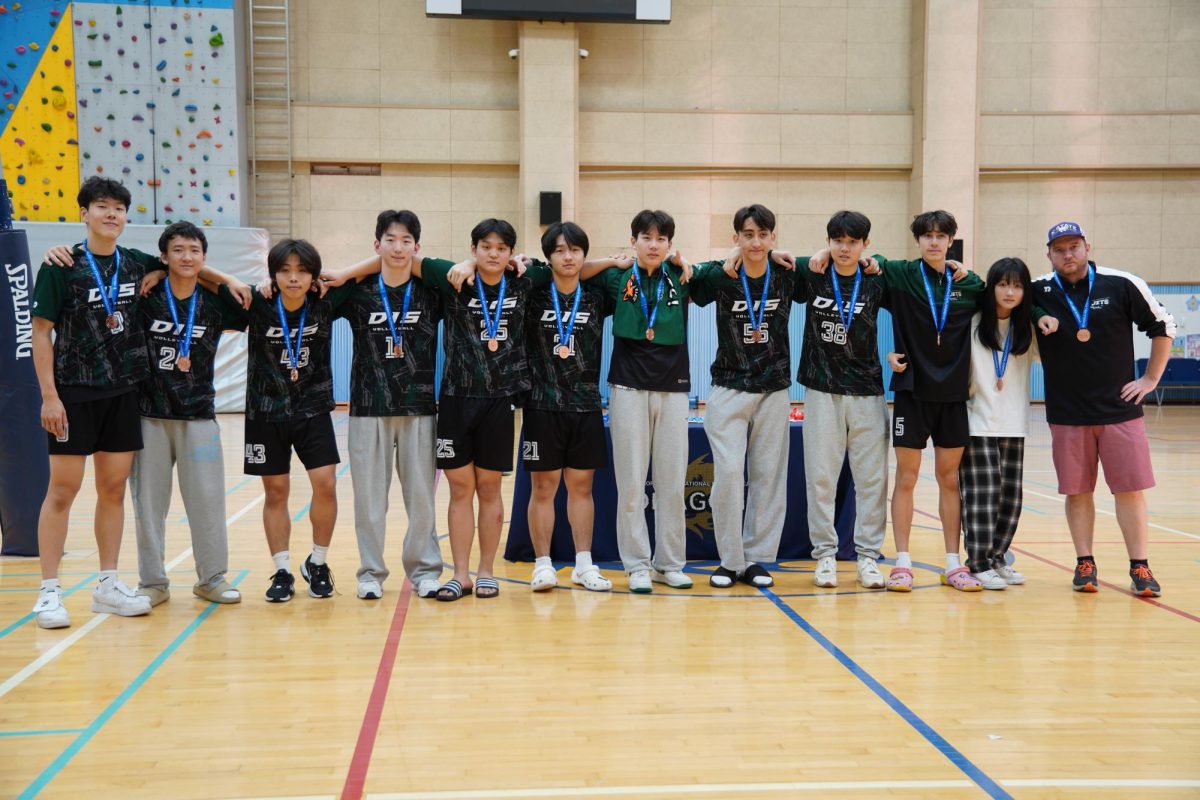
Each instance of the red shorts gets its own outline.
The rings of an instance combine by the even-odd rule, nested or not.
[[[1058,479],[1058,492],[1064,495],[1087,494],[1094,491],[1097,478],[1097,463],[1102,463],[1106,482],[1110,491],[1114,493],[1139,491],[1152,488],[1155,484],[1144,420],[1140,417],[1126,422],[1103,425],[1050,425],[1052,437],[1052,456]]]

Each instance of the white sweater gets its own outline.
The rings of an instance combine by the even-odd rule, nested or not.
[[[1010,354],[1003,380],[1003,390],[998,390],[992,351],[979,341],[977,333],[982,314],[977,313],[971,322],[971,376],[967,405],[970,436],[1026,438],[1029,429],[1030,373],[1031,364],[1038,358],[1036,336],[1028,351],[1020,355]],[[1009,319],[1001,319],[997,323],[1002,342],[1008,331]]]

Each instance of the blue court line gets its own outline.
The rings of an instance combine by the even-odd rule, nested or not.
[[[54,735],[77,734],[81,733],[86,729],[78,728],[73,729],[58,729],[36,730],[0,731],[0,738],[9,737],[39,736],[48,735]]]
[[[1011,800],[1012,796],[944,738],[855,661],[772,591],[763,587],[760,592],[769,599],[787,616],[852,674],[870,689],[906,722],[919,733],[971,780],[992,798]]]
[[[246,476],[240,481],[225,492],[226,497],[255,478],[257,476]],[[186,514],[178,519],[178,523],[185,523],[188,518]]]
[[[308,513],[311,507],[311,499],[300,509],[292,519],[292,522],[298,522]],[[335,476],[340,478],[349,468],[349,463],[345,463],[337,472]]]
[[[5,628],[0,629],[0,639],[1,639],[35,618],[35,614],[30,612]],[[98,577],[99,572],[93,572],[70,588],[63,591],[61,596],[65,599],[92,580]]]
[[[19,796],[17,800],[27,800],[36,796],[104,726],[122,707],[217,608],[219,604],[209,604],[176,638],[163,649],[160,653],[60,754]],[[242,570],[231,583],[235,588],[248,574],[249,570]]]

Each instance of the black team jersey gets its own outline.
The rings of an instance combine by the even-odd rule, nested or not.
[[[275,423],[304,420],[333,410],[331,354],[332,324],[335,312],[358,288],[356,284],[347,284],[329,290],[323,299],[313,292],[307,295],[305,325],[297,357],[298,381],[290,380],[291,365],[275,300],[267,300],[255,291],[248,317],[249,351],[246,404],[246,416],[252,419]],[[285,313],[294,348],[302,309]]]
[[[791,270],[772,264],[766,304],[759,340],[755,342],[744,288],[740,278],[731,278],[723,270],[724,260],[696,264],[689,285],[690,298],[700,307],[716,302],[718,349],[711,368],[713,385],[749,393],[767,393],[789,388],[791,383],[790,362],[789,322],[793,299],[798,288],[803,285],[802,276]],[[761,303],[765,276],[747,279],[756,317]]]
[[[599,387],[604,321],[613,311],[614,303],[603,287],[587,282],[580,283],[580,302],[568,343],[570,354],[566,360],[558,355],[559,331],[551,292],[557,293],[564,332],[574,305],[574,293],[563,295],[552,281],[549,286],[534,290],[528,298],[526,312],[527,353],[532,385],[529,407],[554,411],[583,412],[601,409]]]
[[[438,327],[442,313],[440,296],[434,289],[415,276],[401,285],[386,288],[395,330],[402,340],[403,356],[396,355],[392,346],[392,335],[381,296],[378,277],[372,276],[361,281],[345,303],[338,308],[335,316],[348,320],[353,333],[353,355],[350,384],[350,415],[355,416],[398,416],[431,415],[436,413],[434,382]],[[404,313],[404,298],[411,285],[411,292],[408,310]]]
[[[165,419],[213,419],[215,415],[214,369],[216,352],[222,332],[226,330],[245,330],[246,312],[223,284],[216,294],[196,285],[196,308],[189,351],[190,366],[187,371],[179,370],[180,342],[185,333],[190,299],[174,300],[178,325],[173,319],[168,304],[167,281],[162,281],[140,304],[139,311],[150,355],[149,377],[140,384],[139,405],[142,416]]]
[[[164,268],[157,257],[135,250],[119,247],[114,254],[94,257],[104,282],[104,290],[108,292],[119,253],[118,293],[113,308],[121,317],[121,325],[115,331],[106,324],[107,312],[92,271],[81,246],[73,247],[74,263],[68,269],[44,263],[38,273],[34,289],[32,315],[54,322],[54,379],[62,402],[80,402],[114,396],[134,390],[149,372],[145,335],[138,313],[140,283],[147,272]]]
[[[909,261],[890,261],[879,255],[874,255],[883,270],[883,279],[889,290],[889,302],[892,313],[895,352],[905,354],[908,367],[905,371],[893,373],[890,386],[893,391],[911,391],[918,400],[930,402],[965,402],[968,398],[970,363],[970,341],[971,321],[985,290],[984,281],[973,271],[956,284],[948,267],[941,276],[920,259]],[[939,315],[946,290],[951,291],[948,315],[940,337],[940,344],[923,278],[923,271],[933,291],[933,301]]]
[[[1104,425],[1127,421],[1143,416],[1142,407],[1121,400],[1120,389],[1134,378],[1133,326],[1151,338],[1162,336],[1173,338],[1176,332],[1175,320],[1153,296],[1144,279],[1125,272],[1088,263],[1095,272],[1087,327],[1092,336],[1085,344],[1076,338],[1079,327],[1067,303],[1066,297],[1051,273],[1039,277],[1033,281],[1033,303],[1059,320],[1059,329],[1048,337],[1038,332],[1038,346],[1045,371],[1046,418],[1048,423],[1070,425]],[[1062,284],[1077,309],[1081,311],[1088,293],[1086,278],[1073,285],[1064,280]]]
[[[454,263],[446,260],[425,258],[421,266],[423,280],[441,294],[443,305],[445,365],[442,378],[441,393],[448,396],[487,398],[512,397],[518,406],[523,404],[530,389],[530,375],[526,357],[524,332],[527,298],[534,289],[546,286],[551,280],[550,270],[543,266],[531,266],[520,278],[512,272],[505,273],[505,295],[502,309],[496,310],[500,285],[489,286],[479,274],[474,280],[483,290],[491,318],[500,313],[495,339],[499,348],[494,352],[488,349],[488,339],[477,287],[466,284],[458,291],[447,281],[447,275]]]
[[[848,331],[838,310],[832,280],[838,280],[843,302],[842,315],[848,311],[856,276],[839,276],[832,263],[823,275],[803,269],[797,286],[796,301],[808,303],[803,343],[797,380],[807,388],[830,394],[858,396],[877,396],[883,394],[882,369],[878,351],[878,313],[881,308],[889,308],[888,294],[883,277],[864,273]]]

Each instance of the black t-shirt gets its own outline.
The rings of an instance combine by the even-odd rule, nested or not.
[[[162,281],[140,304],[139,311],[150,354],[149,376],[140,384],[139,405],[142,416],[166,419],[211,419],[215,417],[215,396],[214,379],[215,355],[223,330],[245,330],[246,313],[224,285],[216,294],[199,286],[195,288],[196,308],[189,351],[190,367],[187,372],[178,369],[181,341],[186,329],[190,299],[175,300],[177,323],[173,320],[168,303],[167,281]]]
[[[580,287],[580,303],[569,338],[570,355],[566,360],[558,356],[559,331],[551,292],[557,294],[563,330],[567,330],[567,321],[571,318],[575,295],[558,293],[555,283],[535,291],[528,298],[526,327],[528,360],[531,372],[532,386],[529,407],[557,411],[584,412],[601,408],[599,387],[604,321],[612,313],[614,305],[606,290],[594,284],[583,283]]]
[[[864,274],[848,331],[838,311],[832,282],[836,277],[841,292],[844,314],[851,301],[856,276],[840,276],[831,264],[824,275],[802,269],[803,276],[797,287],[796,300],[808,304],[802,350],[797,377],[798,382],[811,389],[825,393],[855,396],[877,396],[883,394],[882,371],[877,342],[878,309],[889,307],[887,290],[882,276]]]

